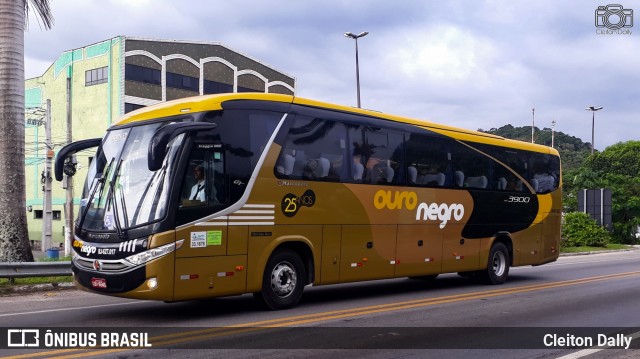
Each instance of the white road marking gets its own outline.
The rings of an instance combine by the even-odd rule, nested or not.
[[[557,359],[576,359],[584,357],[595,353],[603,350],[608,348],[610,347],[605,347],[596,349],[591,348],[589,349],[584,349],[564,356],[556,358]],[[629,336],[633,339],[632,340],[637,338],[640,337],[640,332],[637,332],[632,334]]]
[[[59,312],[97,308],[109,307],[136,304],[149,303],[146,301],[135,301],[137,302],[118,303],[99,305],[79,307],[63,308],[44,310],[23,312],[0,314],[0,317],[6,317],[23,315],[44,313]]]

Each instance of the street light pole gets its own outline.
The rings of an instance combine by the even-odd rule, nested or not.
[[[535,108],[532,108],[532,124],[531,139],[531,143],[534,143],[534,137],[535,119]]]
[[[600,110],[604,108],[603,107],[589,106],[591,107],[586,107],[585,110],[592,111],[592,142],[591,140],[592,148],[591,153],[593,156],[595,146],[594,145],[594,138],[595,118],[595,112]]]
[[[356,51],[355,55],[356,61],[356,69],[357,91],[357,107],[359,108],[361,107],[360,92],[359,71],[358,48],[358,38],[364,37],[369,33],[365,31],[366,32],[361,32],[360,34],[356,35],[350,32],[345,32],[344,36],[351,38],[355,40],[355,47]]]
[[[552,132],[552,140],[551,147],[554,148],[554,133],[556,121],[554,120],[552,120],[552,128],[551,126]]]

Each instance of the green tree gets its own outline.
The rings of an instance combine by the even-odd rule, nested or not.
[[[25,155],[24,150],[24,114],[25,110],[24,91],[24,34],[29,4],[33,7],[46,28],[50,28],[53,21],[48,0],[0,0],[0,170],[2,174],[0,178],[0,262],[13,261],[33,261],[33,255],[30,248],[27,229],[24,166]]]
[[[572,190],[576,191],[582,188],[610,188],[612,192],[612,203],[613,241],[630,244],[637,242],[635,234],[640,223],[640,141],[629,141],[622,143],[618,143],[606,148],[602,153],[597,153],[587,158],[573,179]]]

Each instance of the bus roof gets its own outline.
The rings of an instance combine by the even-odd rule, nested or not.
[[[160,103],[133,111],[120,118],[113,126],[119,126],[159,118],[182,114],[216,110],[221,110],[223,102],[238,100],[249,100],[281,102],[348,113],[353,113],[422,127],[431,131],[464,141],[479,142],[529,151],[558,155],[558,151],[550,147],[517,140],[507,139],[503,137],[477,131],[470,130],[434,122],[393,115],[370,110],[351,107],[329,103],[289,95],[257,93],[240,93],[207,95],[184,98]]]

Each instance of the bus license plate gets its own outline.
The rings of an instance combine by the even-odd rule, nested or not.
[[[93,277],[95,278],[91,278],[91,283],[92,287],[96,288],[100,288],[104,289],[107,288],[107,284],[106,279],[102,278],[97,278]]]

